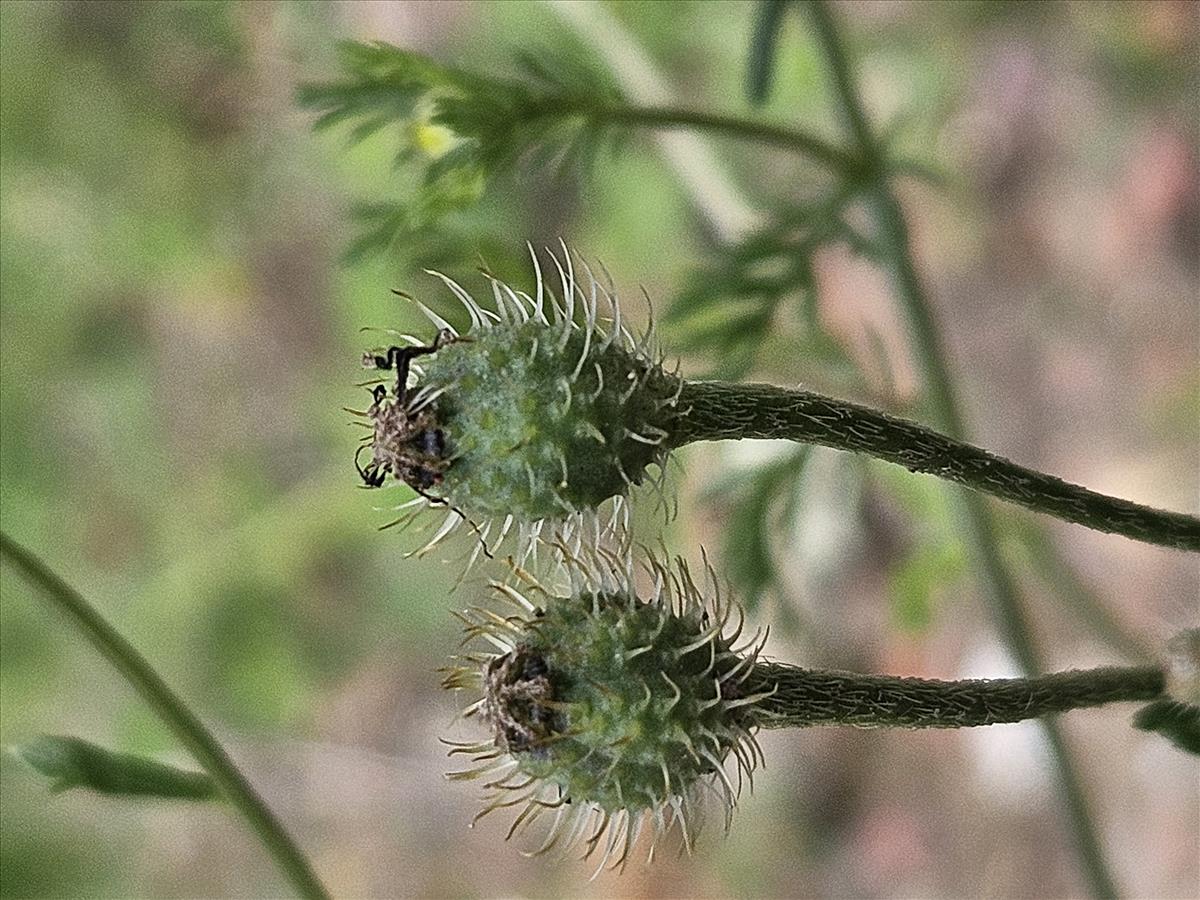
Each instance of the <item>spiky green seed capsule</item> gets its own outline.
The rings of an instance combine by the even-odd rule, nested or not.
[[[469,340],[454,341],[431,357],[421,383],[443,392],[436,403],[438,422],[444,434],[449,460],[438,493],[463,509],[489,518],[513,515],[524,521],[561,518],[596,506],[626,490],[662,453],[660,432],[651,424],[675,390],[655,365],[615,344],[598,342],[582,329],[565,333],[536,321],[497,324],[472,333]]]
[[[520,772],[558,787],[562,793],[613,814],[624,809],[658,808],[717,769],[744,732],[730,716],[726,701],[740,699],[739,684],[733,676],[746,668],[730,650],[730,643],[702,621],[703,611],[693,608],[680,615],[658,605],[640,603],[621,593],[580,596],[551,604],[513,651],[490,664],[486,679],[487,711],[498,743],[516,756]]]
[[[722,787],[727,821],[743,777],[752,771],[758,752],[746,710],[764,695],[751,695],[744,687],[757,655],[757,642],[736,649],[742,623],[727,633],[734,607],[704,605],[682,562],[672,571],[651,561],[658,588],[649,601],[639,599],[608,570],[590,570],[568,597],[555,597],[539,608],[508,586],[500,589],[521,608],[522,616],[504,618],[479,610],[469,619],[470,633],[484,636],[503,653],[470,659],[478,666],[453,669],[447,687],[481,686],[484,696],[468,712],[480,714],[492,729],[492,741],[462,746],[457,752],[471,753],[486,765],[465,775],[486,774],[497,791],[485,811],[526,802],[513,831],[550,810],[557,811],[548,844],[591,835],[588,852],[598,849],[601,834],[608,832],[602,858],[623,860],[642,821],[649,820],[656,835],[679,820],[689,847],[694,830],[693,808],[700,785],[713,781]],[[737,760],[737,787],[723,768],[730,757]]]
[[[601,550],[587,549],[583,558],[557,543],[571,589],[553,593],[516,570],[546,600],[539,607],[508,584],[495,586],[518,610],[507,617],[479,608],[464,615],[470,637],[486,638],[493,652],[467,655],[445,680],[447,688],[482,688],[483,697],[469,707],[466,715],[479,714],[491,728],[490,740],[460,745],[452,752],[470,754],[481,765],[453,777],[485,777],[492,794],[484,812],[525,804],[509,835],[545,814],[554,813],[547,848],[561,839],[568,845],[587,834],[588,854],[603,846],[602,859],[625,860],[641,826],[650,821],[655,838],[678,820],[690,848],[692,807],[699,786],[718,784],[725,802],[726,824],[742,782],[761,755],[752,733],[759,729],[836,725],[861,727],[951,728],[986,726],[1121,702],[1152,701],[1136,718],[1137,727],[1162,732],[1184,749],[1200,753],[1200,721],[1195,708],[1165,693],[1169,674],[1159,665],[1061,671],[1029,678],[945,681],[807,668],[759,659],[760,639],[735,647],[742,628],[739,607],[722,601],[712,571],[702,595],[682,560],[669,570],[651,557],[647,566],[656,586],[648,601],[636,596],[627,561]],[[1182,637],[1176,650],[1196,644],[1194,633]],[[724,768],[736,759],[737,787]],[[735,612],[740,622],[729,630]]]
[[[370,463],[358,470],[368,485],[380,487],[388,474],[410,485],[431,502],[450,507],[452,516],[469,517],[483,535],[489,521],[503,521],[502,532],[516,522],[526,537],[538,533],[545,520],[575,522],[596,516],[602,503],[615,497],[614,517],[630,485],[641,482],[650,463],[662,465],[668,449],[665,442],[682,381],[664,372],[652,349],[650,333],[636,342],[621,324],[617,300],[588,273],[587,287],[577,282],[569,256],[560,265],[562,295],[557,299],[544,287],[539,268],[536,295],[532,297],[493,279],[494,309],[483,309],[459,284],[439,275],[468,311],[473,327],[463,335],[422,305],[440,331],[435,343],[367,352],[363,362],[370,367],[396,370],[395,386],[376,385],[368,412],[373,432],[362,447],[371,451]],[[607,303],[605,324],[600,321],[600,301]],[[409,365],[419,377],[409,385]]]
[[[561,298],[550,297],[538,272],[536,299],[492,279],[495,310],[482,309],[459,285],[441,276],[470,313],[474,327],[463,337],[430,310],[425,311],[442,330],[431,346],[392,347],[365,355],[367,366],[398,370],[392,393],[382,383],[372,390],[374,402],[365,413],[373,433],[359,449],[358,470],[367,485],[381,487],[389,474],[416,489],[424,500],[451,507],[450,517],[426,550],[464,519],[485,542],[493,519],[503,533],[517,522],[526,548],[548,519],[567,526],[556,530],[565,537],[586,521],[600,524],[599,505],[612,497],[613,524],[618,523],[627,486],[641,482],[651,461],[661,468],[669,450],[698,440],[785,439],[869,455],[920,473],[933,475],[1072,522],[1165,546],[1200,551],[1200,518],[1109,497],[1025,467],[921,425],[870,408],[808,392],[767,385],[685,381],[664,373],[647,337],[636,343],[621,326],[618,303],[589,273],[585,285],[577,281],[564,246]],[[409,362],[415,357],[432,356],[431,373],[409,392]],[[598,324],[600,298],[609,301],[611,329]],[[373,458],[363,467],[359,458],[369,448]]]

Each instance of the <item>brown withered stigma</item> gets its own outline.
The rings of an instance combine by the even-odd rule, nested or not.
[[[441,481],[448,464],[445,436],[438,422],[436,400],[440,392],[424,386],[409,396],[407,381],[412,358],[431,354],[457,339],[451,332],[442,329],[430,346],[390,347],[383,353],[365,352],[363,359],[363,367],[381,370],[395,370],[396,378],[391,397],[383,384],[377,385],[372,389],[373,402],[365,412],[373,426],[373,436],[357,450],[355,466],[365,485],[372,488],[381,487],[389,473],[395,478],[406,483],[421,494]],[[361,453],[369,447],[372,453],[371,461],[364,467],[360,462]]]
[[[520,647],[488,662],[484,679],[485,694],[482,710],[485,720],[492,726],[497,747],[509,753],[529,752],[536,756],[546,753],[545,747],[555,734],[562,731],[561,717],[555,711],[554,691],[547,665],[543,657],[535,651]]]

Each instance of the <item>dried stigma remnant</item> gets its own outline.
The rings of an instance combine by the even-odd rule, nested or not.
[[[478,608],[463,614],[469,642],[481,638],[489,647],[460,657],[445,679],[445,687],[483,693],[465,712],[486,722],[492,733],[488,740],[454,745],[451,753],[471,756],[474,766],[449,777],[485,779],[486,805],[477,818],[501,808],[518,807],[509,838],[542,819],[551,823],[538,852],[582,845],[585,857],[598,857],[597,869],[622,867],[647,825],[651,859],[660,838],[677,823],[689,852],[700,824],[698,800],[704,788],[715,788],[728,824],[738,795],[761,757],[748,711],[772,692],[757,692],[747,684],[763,642],[758,634],[742,641],[744,619],[737,605],[722,600],[710,569],[703,594],[682,559],[669,567],[651,557],[646,567],[654,586],[648,600],[635,596],[628,562],[591,550],[583,557],[559,546],[571,584],[568,596],[556,596],[518,568],[520,588],[498,582],[493,586],[509,608],[504,615]],[[734,779],[725,769],[732,756]]]
[[[472,326],[462,335],[424,304],[414,301],[440,331],[431,345],[404,334],[407,345],[366,352],[364,366],[397,373],[393,385],[375,384],[366,416],[372,425],[355,461],[365,485],[380,488],[389,476],[412,487],[420,496],[395,509],[437,504],[449,510],[446,521],[421,551],[430,549],[469,516],[482,540],[504,538],[516,525],[523,547],[529,548],[548,522],[559,526],[558,535],[600,534],[628,523],[625,499],[631,486],[642,482],[651,463],[661,472],[667,449],[663,424],[672,422],[682,381],[663,370],[652,326],[638,339],[624,326],[614,290],[600,283],[586,264],[574,261],[564,245],[561,259],[553,257],[562,292],[549,289],[531,247],[537,284],[533,295],[518,291],[489,275],[495,305],[486,309],[452,279],[434,272],[466,308]],[[602,516],[600,506],[611,499],[610,509]],[[361,465],[361,454],[370,450],[369,462]]]

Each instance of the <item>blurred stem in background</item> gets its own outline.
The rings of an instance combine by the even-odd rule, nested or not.
[[[694,206],[704,220],[711,234],[724,243],[743,237],[761,222],[761,214],[750,207],[740,190],[732,182],[721,161],[712,154],[702,136],[689,132],[669,132],[654,135],[661,153],[675,171]],[[545,0],[546,5],[571,29],[576,32],[602,57],[624,92],[634,104],[669,104],[674,97],[649,56],[617,18],[598,3],[573,2],[569,0]]]
[[[1102,602],[1071,564],[1063,558],[1047,528],[1029,517],[1009,516],[1003,530],[1012,535],[1004,547],[1008,558],[1023,560],[1030,570],[1036,573],[1057,600],[1067,605],[1072,613],[1089,626],[1095,635],[1113,649],[1135,662],[1146,663],[1154,661],[1157,656],[1151,644],[1143,635],[1128,627],[1110,606]]]
[[[0,531],[0,558],[11,564],[57,608],[118,671],[161,718],[212,778],[221,792],[245,819],[299,896],[319,900],[329,896],[300,849],[214,736],[132,645],[125,640],[84,598],[46,566],[44,562]]]
[[[553,118],[564,118],[576,115],[586,115],[600,121],[623,125],[659,129],[701,129],[712,133],[752,140],[797,152],[846,179],[852,180],[862,175],[864,164],[855,157],[804,131],[752,120],[675,107],[633,105],[610,103],[576,103],[555,101],[527,111],[527,118],[534,119],[541,115]]]
[[[966,430],[931,309],[912,258],[904,215],[886,177],[883,154],[867,120],[833,14],[824,2],[807,4],[832,82],[837,103],[857,150],[850,156],[865,163],[870,173],[868,191],[878,223],[880,240],[898,299],[905,313],[931,411],[937,424],[953,437],[965,440]],[[1002,555],[991,513],[984,499],[963,488],[950,488],[983,588],[1009,650],[1025,674],[1038,674],[1044,669],[1013,578]],[[1073,758],[1055,719],[1042,720],[1054,762],[1058,784],[1091,894],[1100,897],[1116,896],[1116,888],[1103,854]],[[637,87],[658,83],[645,75],[643,62],[634,73],[624,71],[620,59],[604,49],[615,40],[611,26],[622,32],[617,23],[592,4],[565,4],[549,0],[552,8],[574,28],[598,46],[634,100],[662,102],[661,88],[639,95]],[[1113,616],[1084,590],[1073,607],[1096,632],[1123,653],[1137,659],[1143,656],[1137,639],[1113,640]],[[1059,567],[1049,565],[1058,554],[1041,539],[1036,560],[1043,571]],[[704,196],[692,189],[692,194],[710,219],[718,218],[717,234],[737,230],[719,227],[719,209],[704,201]],[[733,210],[738,224],[745,221],[744,206]],[[684,166],[677,165],[686,183],[690,182]]]
[[[931,410],[938,423],[954,438],[965,439],[966,431],[931,308],[913,260],[904,214],[889,184],[883,153],[868,123],[833,12],[825,0],[815,0],[807,5],[844,121],[864,160],[876,168],[871,191],[883,249],[899,301],[906,315]],[[1007,645],[1023,672],[1030,676],[1044,671],[1043,659],[1034,644],[1015,582],[1003,558],[990,510],[982,496],[955,487],[952,491],[981,583]],[[1089,813],[1086,796],[1072,756],[1055,719],[1042,720],[1054,762],[1059,787],[1091,893],[1098,897],[1114,897],[1118,894]]]
[[[760,211],[752,209],[699,135],[672,130],[655,134],[661,149],[711,231],[722,244],[741,237],[764,217]],[[624,25],[599,4],[545,0],[547,6],[600,53],[630,100],[629,109],[673,108],[673,97],[661,74]],[[1021,545],[1032,566],[1049,588],[1068,599],[1067,609],[1100,640],[1132,661],[1145,662],[1155,658],[1146,641],[1124,626],[1102,598],[1090,590],[1058,548],[1044,525],[1031,519],[1021,521]],[[935,418],[956,438],[965,432],[937,333],[921,285],[909,261],[907,283],[917,291],[899,293],[910,322]],[[777,34],[768,41],[761,31],[781,28],[780,10],[790,5],[790,0],[763,0],[750,67],[762,79],[774,62],[762,59],[762,50],[776,47]],[[722,119],[719,132],[749,140],[762,140],[758,129],[746,130],[735,126],[744,119]],[[889,158],[888,169],[893,175],[913,172],[928,178],[925,165]],[[842,173],[848,184],[863,176],[858,153],[834,149],[838,158],[854,161],[853,169]],[[656,128],[650,119],[633,115],[625,123]],[[705,131],[704,117],[693,117],[690,125]],[[870,131],[860,111],[855,128]],[[808,149],[801,143],[788,147],[808,157]],[[775,128],[777,134],[793,134],[789,128]],[[843,65],[844,83],[849,85],[849,72]]]

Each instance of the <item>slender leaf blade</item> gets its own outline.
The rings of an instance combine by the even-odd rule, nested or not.
[[[218,790],[212,778],[206,773],[181,769],[138,755],[112,751],[76,737],[41,735],[29,742],[13,748],[15,755],[51,781],[50,790],[57,793],[76,788],[89,789],[105,795],[151,797],[166,799],[209,800],[217,798]]]

